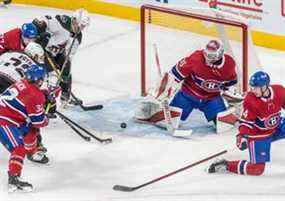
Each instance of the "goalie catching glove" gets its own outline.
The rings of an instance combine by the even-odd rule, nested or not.
[[[221,95],[222,95],[224,99],[226,99],[230,106],[231,105],[237,105],[241,103],[243,101],[244,97],[241,93],[239,93],[236,87],[237,86],[232,86],[230,87],[226,90],[222,91]]]

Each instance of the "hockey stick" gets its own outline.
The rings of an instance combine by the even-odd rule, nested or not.
[[[82,103],[82,101],[78,100],[78,99],[71,91],[71,95],[72,97],[81,108],[82,110],[87,111],[94,110],[98,110],[103,109],[103,105],[101,104],[92,105],[88,106],[84,106]]]
[[[72,97],[75,101],[84,111],[93,110],[99,110],[103,108],[103,105],[99,104],[99,105],[88,106],[84,106],[82,102],[83,101],[80,101],[71,91],[71,95]],[[59,80],[60,77],[62,82],[63,81],[62,76],[62,74],[66,65],[68,61],[68,59],[72,50],[76,37],[75,35],[70,46],[68,53],[64,62],[61,70],[60,73],[57,73],[58,77],[58,82]],[[57,72],[59,71],[54,71]]]
[[[84,111],[95,110],[99,110],[103,108],[103,105],[100,104],[91,106],[84,106],[82,102],[83,101],[80,101],[71,91],[71,95],[72,97],[75,101]],[[57,64],[54,63],[50,57],[48,53],[46,53],[46,56],[49,63],[52,68],[57,75],[58,82],[57,85],[58,85],[60,81],[63,81],[62,76],[62,72],[63,72],[61,69],[60,73],[56,66]],[[66,59],[63,65],[62,69],[64,69],[64,68],[66,64],[67,59]],[[70,50],[69,53],[70,55]],[[73,41],[74,43],[74,40]],[[70,49],[71,51],[71,48]]]
[[[191,168],[207,161],[224,154],[228,152],[227,150],[224,150],[220,152],[212,155],[199,161],[193,163],[189,165],[174,171],[162,176],[145,183],[134,187],[118,185],[113,186],[113,190],[119,191],[130,192],[134,191],[143,187],[159,181],[166,178],[183,171],[187,169]]]
[[[62,119],[63,118],[71,124],[79,129],[83,131],[91,137],[101,143],[107,144],[112,142],[112,138],[108,138],[104,139],[98,137],[93,134],[78,124],[63,114],[57,111],[55,113],[59,115]]]
[[[57,82],[59,82],[63,81],[62,76],[62,74],[64,70],[69,59],[69,57],[71,53],[76,37],[75,35],[74,37],[68,51],[63,64],[61,70],[59,71],[61,72],[55,71],[59,73],[55,73],[57,74]]]
[[[88,136],[83,135],[80,131],[76,128],[68,121],[61,116],[59,115],[62,120],[69,126],[70,126],[70,127],[74,132],[75,130],[75,134],[76,132],[80,137],[86,141],[91,141],[91,138]]]
[[[193,131],[191,130],[176,130],[173,125],[171,118],[171,111],[169,105],[169,99],[167,98],[161,101],[161,105],[163,109],[163,111],[166,123],[166,129],[175,137],[186,137],[192,134]],[[158,74],[161,80],[162,78],[162,70],[159,59],[157,45],[155,44],[153,44],[153,49],[154,47],[156,65]],[[166,87],[164,86],[163,86],[164,88]]]

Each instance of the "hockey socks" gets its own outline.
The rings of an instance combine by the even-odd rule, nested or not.
[[[23,146],[19,146],[15,148],[11,153],[9,161],[9,172],[11,175],[15,175],[20,176],[23,167],[23,163],[26,151],[25,150]]]
[[[238,174],[247,175],[257,176],[261,175],[264,171],[265,167],[265,163],[253,164],[245,160],[240,160],[238,161],[228,161],[227,170],[230,172]]]

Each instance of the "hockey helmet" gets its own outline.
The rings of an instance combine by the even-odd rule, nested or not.
[[[38,35],[38,31],[36,27],[33,23],[26,23],[24,24],[23,24],[21,29],[22,35],[23,37],[31,39],[36,38]]]
[[[24,52],[33,59],[39,63],[44,63],[44,51],[42,47],[37,43],[33,42],[29,42],[27,46],[25,47]]]
[[[217,61],[218,61],[223,58],[224,52],[224,48],[222,44],[219,41],[215,40],[210,40],[207,44],[205,48],[204,50],[203,48],[203,54],[207,64],[213,64]]]
[[[25,69],[24,73],[27,80],[34,83],[35,82],[40,81],[38,80],[43,80],[45,76],[46,73],[44,68],[42,66],[38,65],[31,65],[29,68]]]
[[[252,87],[259,87],[268,86],[270,82],[270,78],[268,74],[262,71],[257,71],[257,72],[253,74],[250,78],[249,85]]]

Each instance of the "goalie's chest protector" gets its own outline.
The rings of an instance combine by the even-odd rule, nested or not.
[[[178,64],[177,70],[185,77],[184,82],[182,86],[182,90],[203,99],[204,98],[209,99],[214,97],[220,95],[220,90],[221,86],[228,82],[228,83],[232,82],[236,80],[235,63],[229,56],[225,55],[222,63],[218,66],[207,66],[204,59],[202,50],[194,52],[190,57],[185,58],[185,61],[181,60]]]

